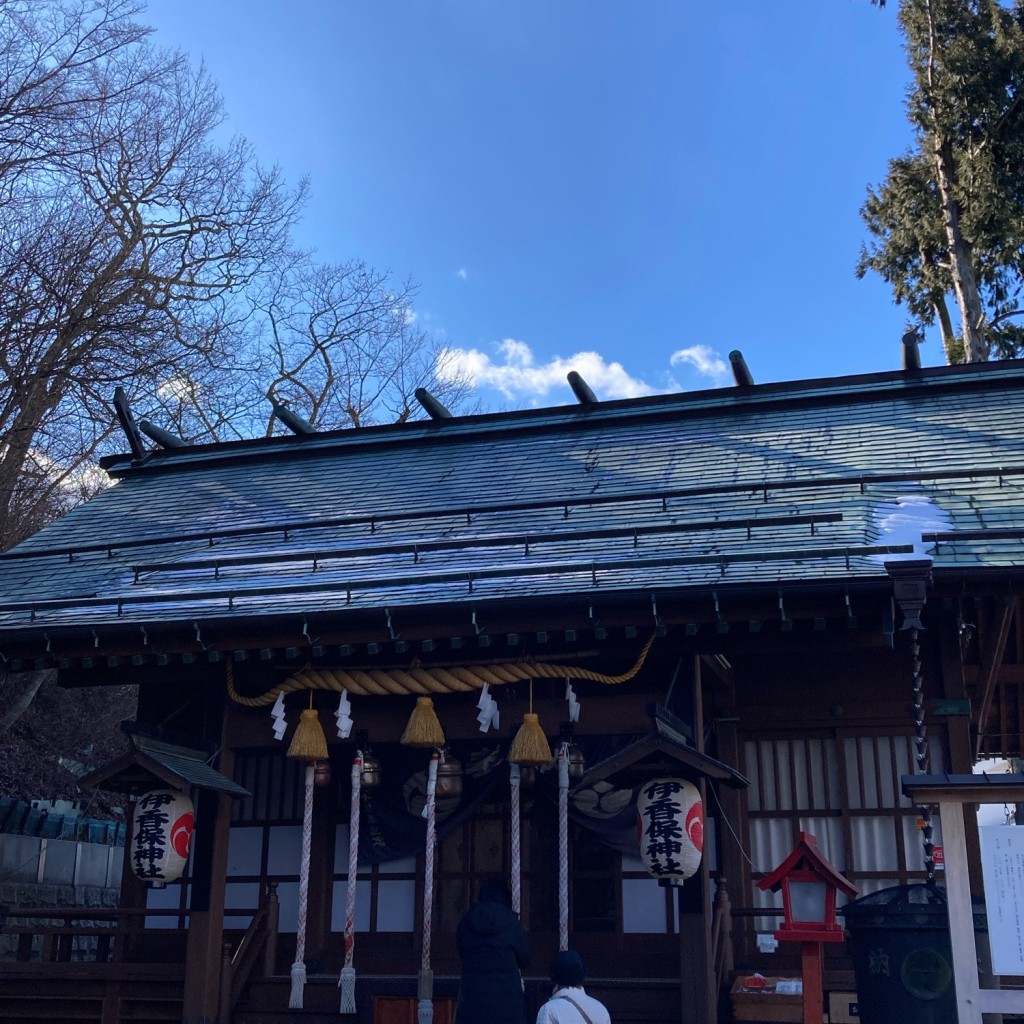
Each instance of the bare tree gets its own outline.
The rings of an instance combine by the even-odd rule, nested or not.
[[[395,286],[387,272],[378,271],[359,260],[334,265],[317,265],[303,256],[295,256],[284,273],[268,284],[257,301],[265,326],[264,352],[272,378],[267,394],[274,402],[291,407],[310,423],[322,428],[358,427],[380,422],[403,422],[413,414],[415,389],[423,386],[454,406],[464,406],[472,389],[468,381],[457,377],[444,378],[437,372],[445,357],[446,348],[418,325],[414,306],[415,288],[409,281]],[[274,430],[274,420],[268,421],[267,432]]]
[[[468,387],[437,374],[445,349],[416,324],[412,288],[357,261],[323,267],[290,246],[290,232],[305,197],[305,182],[289,189],[275,171],[263,168],[244,139],[223,140],[221,100],[204,69],[192,67],[183,55],[153,48],[148,31],[134,21],[143,5],[135,0],[0,0],[0,281],[0,551],[17,543],[102,485],[94,461],[115,430],[111,399],[118,384],[130,393],[134,409],[190,440],[247,436],[264,428],[267,394],[328,428],[408,418],[417,386],[429,387],[452,403],[462,403]],[[25,707],[53,688],[46,672],[4,676],[0,669],[0,735],[14,736]]]
[[[5,547],[19,540],[83,468],[111,429],[110,397],[117,382],[129,382],[134,397],[159,405],[179,381],[195,382],[239,360],[248,307],[240,302],[246,285],[282,256],[305,189],[287,190],[276,172],[263,170],[243,139],[217,144],[214,133],[223,120],[220,100],[205,71],[193,69],[182,55],[154,50],[130,19],[138,5],[115,0],[29,4],[0,0],[0,37],[10,49],[0,69],[0,233],[0,336],[0,533]]]
[[[97,78],[93,70],[143,40],[149,31],[132,20],[144,6],[136,0],[83,0],[61,3],[41,3],[30,0],[0,0],[0,197],[5,204],[26,197],[19,195],[18,185],[45,164],[50,164],[74,153],[75,126],[82,118],[92,116],[114,89],[126,94],[145,81],[149,69],[138,68],[138,77],[127,77],[116,83]],[[30,183],[28,198],[35,192]]]

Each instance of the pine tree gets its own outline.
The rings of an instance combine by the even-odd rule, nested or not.
[[[874,240],[863,249],[857,269],[859,275],[873,269],[891,283],[896,301],[905,304],[918,324],[938,323],[949,362],[985,360],[991,352],[1006,356],[1024,350],[1024,331],[1008,320],[1023,311],[1016,309],[1024,279],[1024,183],[1019,172],[1024,163],[1024,2],[1017,0],[1009,7],[995,0],[902,0],[899,13],[912,80],[906,104],[915,139],[911,152],[891,161],[885,183],[870,191],[861,213]],[[954,328],[946,300],[952,293],[959,311],[959,331]]]

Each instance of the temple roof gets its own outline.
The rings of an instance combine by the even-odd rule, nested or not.
[[[170,623],[253,622],[279,615],[344,617],[373,609],[392,617],[406,610],[540,599],[598,601],[616,596],[779,588],[798,583],[846,586],[887,579],[886,563],[899,558],[931,558],[934,573],[1005,573],[1024,562],[1024,361],[1008,361],[726,389],[169,449],[104,460],[115,484],[0,558],[0,650],[8,639]]]

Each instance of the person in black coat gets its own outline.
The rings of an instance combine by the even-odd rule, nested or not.
[[[529,965],[531,958],[529,939],[517,915],[512,911],[509,890],[501,882],[487,881],[482,884],[477,902],[471,905],[460,922],[457,931],[457,945],[462,964],[462,972],[456,1011],[456,1024],[523,1024],[525,1017],[525,1002],[521,971]]]

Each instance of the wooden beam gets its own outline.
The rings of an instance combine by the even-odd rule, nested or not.
[[[991,707],[996,683],[1003,660],[1010,627],[1016,609],[1017,597],[1004,597],[1002,608],[998,609],[994,617],[993,630],[982,656],[978,682],[982,694],[978,709],[978,716],[976,724],[975,757],[979,757]]]
[[[960,641],[960,622],[956,604],[952,604],[939,615],[937,644],[942,682],[943,698],[950,701],[963,699],[967,693]],[[975,761],[971,739],[970,714],[945,716],[940,723],[945,727],[950,755],[950,773],[971,773]],[[981,870],[980,847],[976,813],[972,805],[964,804],[963,809],[970,886],[972,891],[982,892],[983,884]],[[931,641],[934,645],[937,639],[933,636]]]
[[[901,786],[903,793],[917,805],[933,805],[975,803],[1008,803],[1024,801],[1024,775],[1008,773],[990,774],[982,773],[967,775],[939,774],[902,776]]]
[[[199,1024],[217,1019],[221,1004],[222,958],[229,830],[232,807],[231,796],[210,790],[199,790],[196,816],[202,826],[196,831],[196,845],[192,855],[191,903],[185,953],[186,979],[183,996],[183,1024]],[[234,751],[225,746],[220,753],[220,769],[230,777],[234,767]],[[221,728],[222,743],[225,735]]]

